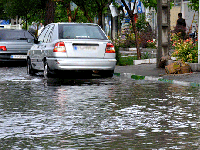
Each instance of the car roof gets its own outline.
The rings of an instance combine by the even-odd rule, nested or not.
[[[69,22],[59,22],[57,23],[50,23],[53,24],[77,24],[90,25],[97,25],[98,27],[98,24],[92,23],[83,23]]]
[[[25,32],[27,30],[19,29],[0,29],[0,32],[11,32],[9,31],[14,32],[18,32],[22,31]]]

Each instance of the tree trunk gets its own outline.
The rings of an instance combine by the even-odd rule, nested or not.
[[[139,61],[141,58],[141,54],[139,42],[138,31],[137,31],[135,22],[134,15],[131,17],[132,27],[135,34],[136,45],[137,53],[137,57]]]
[[[76,19],[79,7],[78,6],[75,12],[73,19],[72,17],[73,22],[76,22]]]
[[[125,8],[127,11],[129,15],[129,16],[131,19],[133,31],[135,34],[136,44],[137,54],[137,58],[140,59],[141,59],[141,53],[139,47],[140,47],[139,42],[138,33],[136,28],[136,24],[134,18],[134,14],[133,14],[136,4],[136,0],[134,3],[133,10],[130,10],[126,3],[125,4],[125,0],[121,0],[122,3],[124,4]]]
[[[72,22],[72,16],[71,12],[70,3],[67,3],[66,6],[68,19],[68,22]]]
[[[54,21],[55,9],[55,5],[56,7],[55,1],[49,0],[47,0],[46,5],[46,16],[45,14],[46,18],[45,16],[45,21],[44,25],[46,25],[50,23],[53,23]]]
[[[100,10],[99,9],[98,16],[98,25],[101,27],[103,27],[102,20],[102,12],[104,11]]]

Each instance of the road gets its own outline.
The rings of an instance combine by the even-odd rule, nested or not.
[[[134,80],[123,77],[114,76],[113,78],[73,79],[52,79],[45,80],[42,75],[30,76],[26,74],[26,67],[22,66],[17,67],[0,67],[0,147],[3,149],[118,149],[198,149],[200,143],[199,138],[200,134],[199,123],[200,110],[199,95],[199,88],[186,87],[173,84],[154,81]]]

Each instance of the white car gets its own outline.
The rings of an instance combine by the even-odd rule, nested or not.
[[[96,73],[101,75],[105,77],[112,77],[113,75],[116,63],[114,46],[110,40],[107,37],[101,28],[97,24],[81,23],[51,23],[45,27],[39,36],[35,43],[27,53],[27,70],[28,74],[32,75],[40,71],[44,71],[44,76],[45,78],[52,74],[60,74],[64,75],[68,73],[72,73],[73,71],[78,72],[86,71],[92,74]]]

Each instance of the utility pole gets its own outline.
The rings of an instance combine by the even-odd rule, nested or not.
[[[200,38],[200,33],[199,35],[200,32],[198,34],[198,64],[200,64],[200,40],[199,42]],[[200,22],[200,6],[199,9],[199,18],[198,27],[198,31],[200,31],[200,25],[199,26]],[[200,0],[199,1],[199,7],[200,5]]]
[[[111,39],[115,39],[117,37],[118,29],[118,11],[115,7],[114,5],[110,4],[110,7],[109,5],[111,12]]]
[[[157,58],[157,67],[159,68],[163,68],[167,63],[168,57],[169,57],[170,39],[170,0],[157,0],[157,9],[158,11],[157,16],[158,34],[158,41]]]

